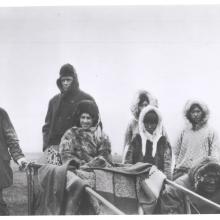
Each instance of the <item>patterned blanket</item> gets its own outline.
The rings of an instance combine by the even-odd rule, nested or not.
[[[141,181],[148,177],[151,164],[141,163],[133,165],[123,165],[112,167],[103,168],[97,167],[87,167],[83,169],[73,169],[74,173],[83,180],[83,186],[88,185],[106,199],[126,214],[137,214],[139,204],[152,205],[151,198],[149,199],[148,193],[144,192],[141,186]],[[65,197],[65,181],[64,181],[67,170],[67,166],[56,166],[47,165],[43,166],[35,179],[35,182],[41,181],[38,184],[40,191],[38,190],[38,195],[40,193],[40,199],[36,200],[42,209],[36,209],[39,211],[34,214],[65,214],[65,211],[62,211]],[[84,202],[84,207],[88,207],[88,203],[93,203],[91,207],[97,206],[97,201],[93,201],[88,197],[84,197],[84,200],[91,200]],[[107,213],[106,209],[101,214],[112,214],[111,212]],[[85,213],[79,212],[79,214],[93,214],[91,213]],[[55,201],[54,205],[53,207],[51,201]],[[80,202],[83,198],[78,197]],[[147,211],[146,214],[153,214]],[[55,189],[56,194],[52,193]],[[42,184],[46,181],[47,184]],[[48,209],[45,209],[46,205]],[[37,186],[36,182],[35,186]]]
[[[105,168],[90,168],[83,170],[77,170],[76,174],[85,181],[88,185],[114,205],[121,210],[127,214],[137,214],[138,210],[138,205],[142,203],[148,203],[149,199],[142,190],[140,182],[143,179],[148,177],[149,171],[152,165],[144,163],[140,163],[133,165],[123,165],[119,167]]]

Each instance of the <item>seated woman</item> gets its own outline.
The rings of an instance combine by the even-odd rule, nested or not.
[[[220,203],[220,165],[218,159],[209,156],[198,160],[194,162],[188,173],[178,178],[175,183],[200,195],[206,198],[211,202]],[[207,203],[194,196],[185,193],[179,189],[172,185],[166,184],[162,191],[160,195],[160,204],[161,214],[219,214],[220,210],[214,206]]]
[[[73,122],[73,127],[66,131],[62,138],[59,147],[59,151],[61,158],[62,166],[47,165],[42,167],[39,173],[40,178],[35,178],[39,183],[39,191],[34,194],[38,195],[37,204],[39,204],[39,208],[37,208],[37,214],[49,215],[54,214],[66,214],[70,215],[75,214],[100,214],[100,209],[98,201],[91,196],[84,190],[86,185],[93,186],[95,181],[95,174],[92,172],[87,172],[82,169],[77,168],[100,167],[110,166],[111,162],[111,145],[108,138],[101,129],[100,124],[100,119],[97,106],[93,101],[84,100],[79,103],[75,115],[76,121]],[[56,191],[56,194],[50,193]]]
[[[73,159],[81,166],[91,163],[96,157],[100,157],[102,162],[104,161],[111,163],[111,145],[108,137],[104,134],[100,125],[100,119],[97,107],[92,101],[86,100],[80,102],[77,108],[75,115],[76,120],[73,127],[65,132],[64,136],[62,137],[61,142],[59,147],[59,151],[61,156],[61,159],[63,164],[69,160]]]
[[[132,140],[128,148],[128,150],[125,156],[125,163],[134,164],[138,162],[143,162],[150,163],[156,165],[158,169],[165,173],[165,174],[170,180],[172,177],[171,169],[172,159],[172,152],[171,147],[167,139],[166,134],[164,134],[162,127],[162,119],[160,114],[157,108],[153,106],[148,105],[147,107],[143,108],[140,114],[139,119],[139,132]]]

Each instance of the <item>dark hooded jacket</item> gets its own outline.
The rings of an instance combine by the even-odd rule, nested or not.
[[[139,126],[139,134],[136,134],[129,145],[126,153],[124,162],[130,164],[134,164],[138,162],[142,162],[149,163],[156,165],[158,169],[165,173],[166,176],[170,179],[172,179],[171,167],[172,165],[172,149],[167,137],[166,133],[164,133],[164,128],[163,128],[161,115],[156,107],[149,105],[147,107],[143,108],[139,117],[138,128]],[[159,120],[156,128],[152,135],[145,129],[144,122],[144,118],[146,114],[151,111],[154,111],[158,116]]]
[[[215,214],[220,213],[216,208],[190,195],[186,195],[185,193],[178,189],[173,186],[166,184],[165,188],[162,193],[160,197],[160,205],[162,214],[191,214],[189,213],[196,214]],[[218,160],[212,157],[208,157],[201,159],[195,164],[189,171],[189,173],[182,176],[174,182],[194,192],[198,193],[197,190],[198,186],[198,182],[201,178],[201,176],[205,174],[208,167],[220,173],[220,164]],[[220,186],[219,188],[212,197],[208,199],[220,205]]]
[[[2,189],[8,187],[12,184],[13,178],[12,170],[10,166],[10,162],[11,158],[12,157],[15,162],[24,156],[21,149],[20,148],[18,139],[15,131],[13,126],[7,113],[4,109],[0,108],[0,178],[0,189]]]
[[[52,98],[49,102],[48,110],[46,115],[45,122],[45,123],[42,129],[43,135],[43,151],[45,151],[49,146],[54,145],[59,145],[60,143],[61,138],[66,131],[73,126],[74,118],[74,116],[78,103],[83,100],[91,100],[95,102],[93,97],[79,89],[79,84],[78,79],[76,73],[71,88],[71,90],[67,92],[69,93],[64,93],[62,89],[61,82],[61,76],[57,81],[57,85],[61,92],[62,93],[58,94]]]

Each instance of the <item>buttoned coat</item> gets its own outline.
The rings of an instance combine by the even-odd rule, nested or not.
[[[0,189],[2,189],[8,187],[12,184],[13,180],[13,175],[12,170],[10,166],[10,161],[12,157],[15,162],[20,158],[24,157],[24,155],[21,149],[20,149],[18,137],[7,113],[4,109],[0,108],[0,178]]]

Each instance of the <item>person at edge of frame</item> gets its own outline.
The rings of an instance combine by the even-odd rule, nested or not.
[[[13,181],[13,172],[10,163],[11,157],[19,166],[19,167],[23,168],[27,165],[27,161],[19,145],[19,141],[17,135],[13,126],[7,113],[4,109],[0,108],[0,178],[0,215],[3,216],[9,215],[9,211],[7,205],[4,200],[3,197],[3,189],[4,189],[12,185]]]
[[[198,160],[194,162],[188,173],[182,176],[175,180],[175,183],[189,190],[202,196],[215,203],[220,204],[220,165],[219,160],[213,157],[209,156]],[[194,196],[186,193],[181,190],[175,186],[167,183],[161,193],[158,201],[160,208],[160,213],[163,214],[220,214],[220,210],[214,206],[205,202]],[[157,178],[157,182],[160,182],[160,179],[161,178]],[[156,175],[159,177],[160,175]]]
[[[194,100],[189,100],[185,105],[184,111],[184,115],[186,119],[187,125],[183,130],[178,137],[177,143],[174,147],[175,163],[174,170],[173,179],[176,179],[181,176],[188,172],[192,165],[194,161],[207,156],[213,156],[219,160],[220,160],[220,145],[218,136],[215,130],[208,125],[209,114],[209,110],[206,104],[200,101]]]
[[[61,139],[65,132],[73,126],[72,122],[74,121],[73,118],[77,106],[80,101],[85,100],[90,100],[96,103],[93,97],[83,91],[79,87],[79,83],[77,74],[75,68],[70,64],[64,64],[61,68],[59,72],[60,76],[57,80],[57,85],[60,90],[60,93],[56,95],[49,101],[48,110],[46,115],[45,122],[42,129],[43,135],[43,151],[48,163],[57,165],[61,165],[61,159],[59,154],[58,149]]]

